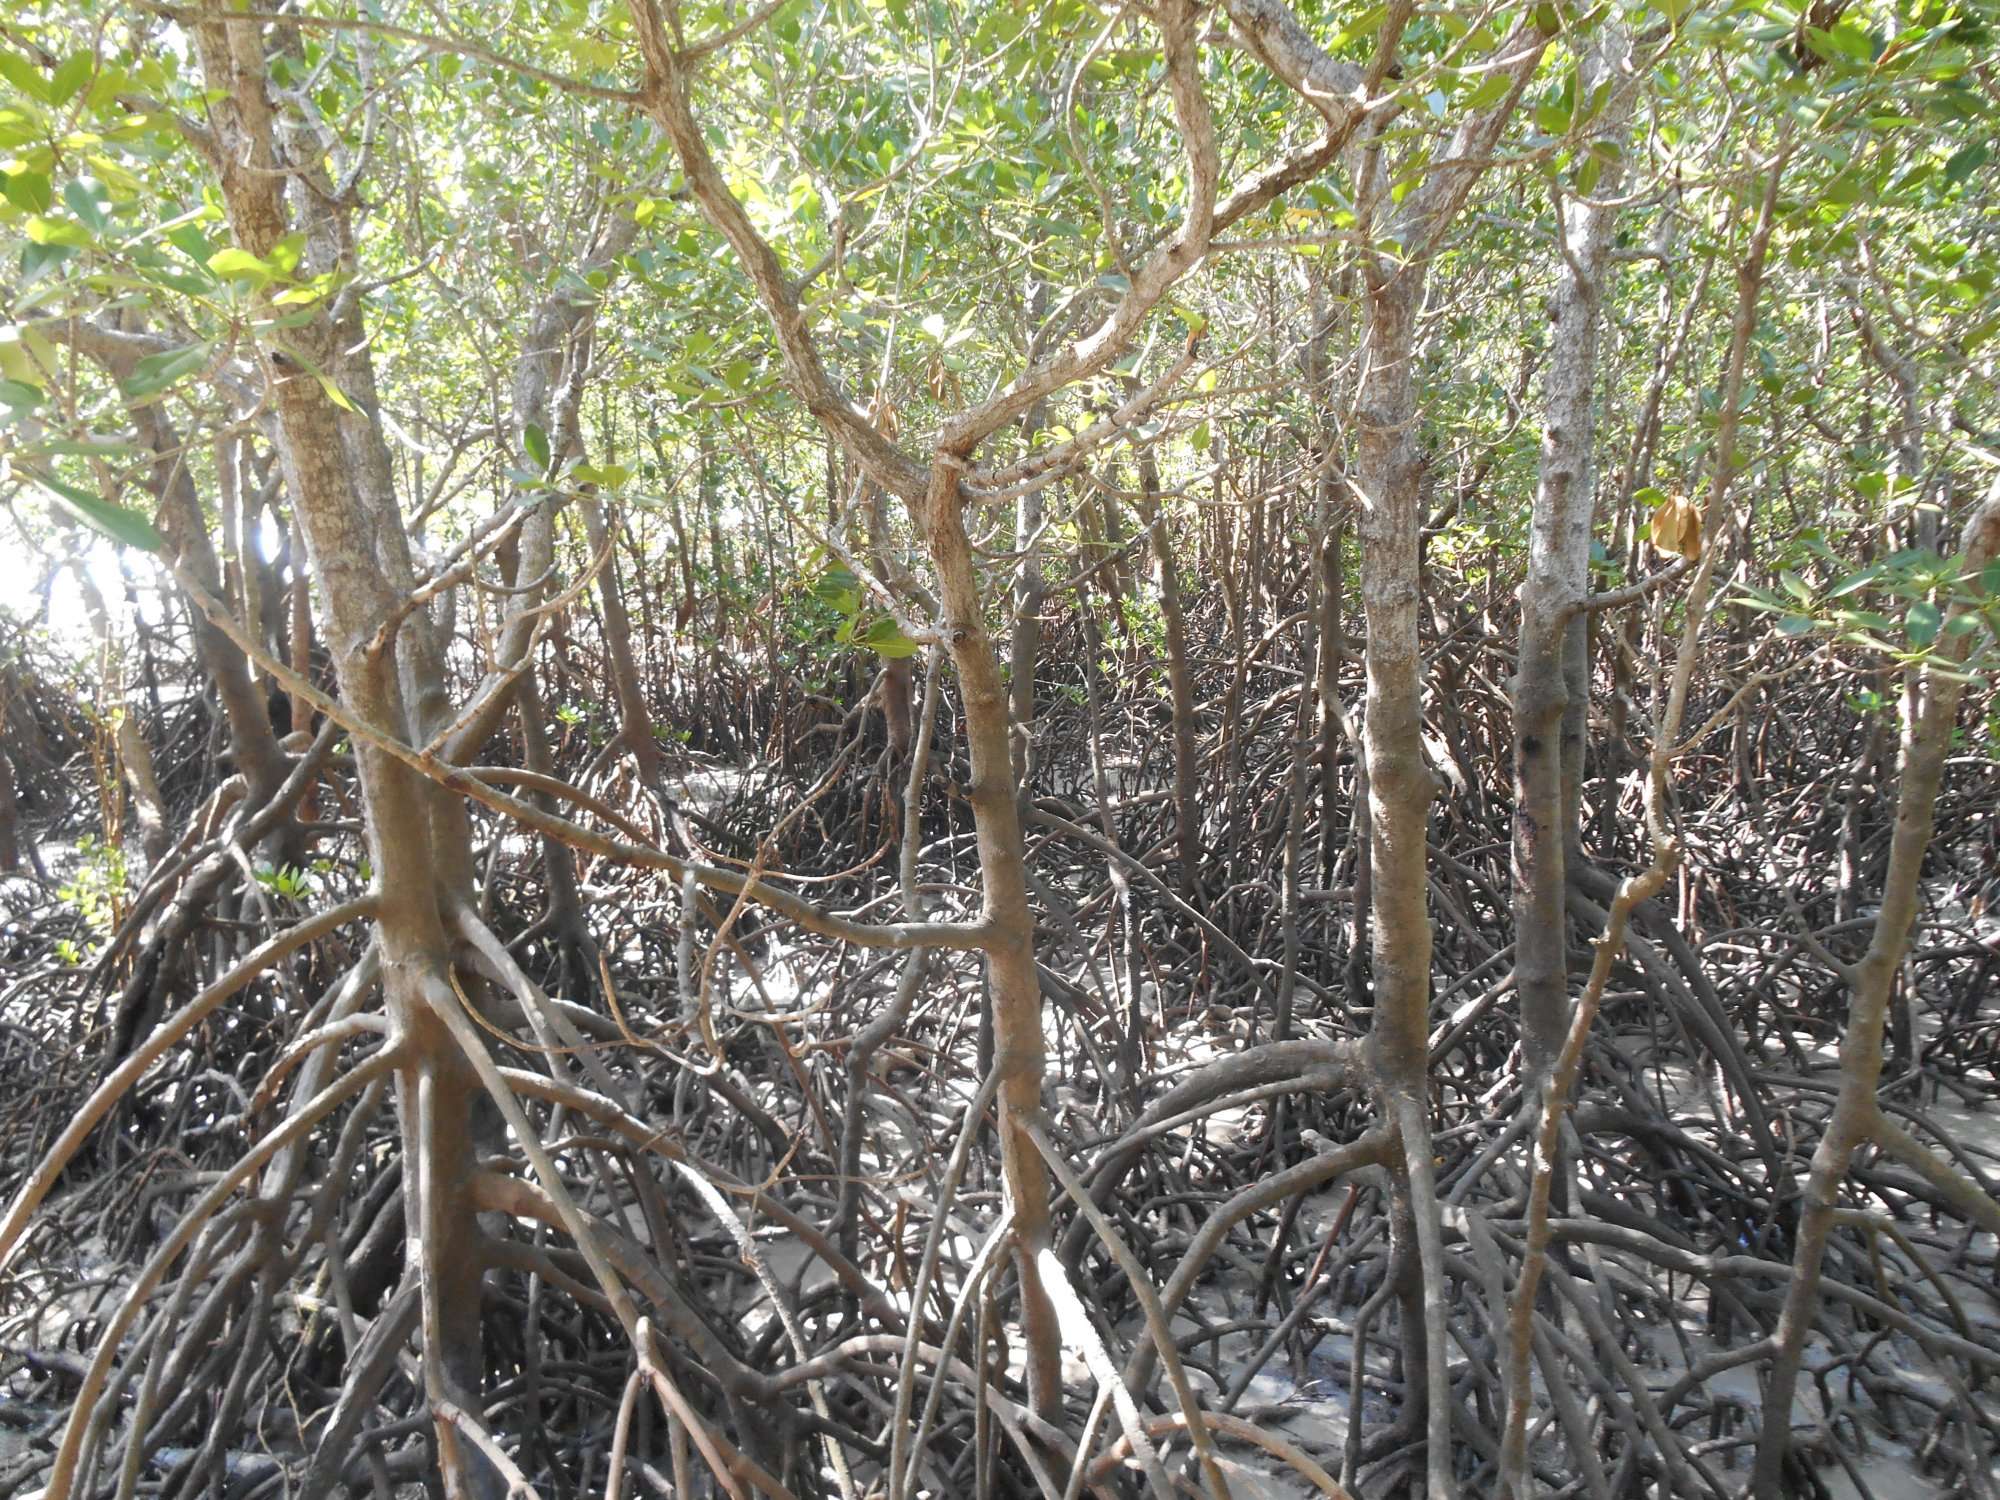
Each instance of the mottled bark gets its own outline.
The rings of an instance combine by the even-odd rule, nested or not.
[[[1133,272],[1128,289],[1097,328],[1036,360],[984,401],[943,419],[926,468],[915,463],[834,383],[814,341],[797,287],[724,178],[690,104],[691,73],[699,60],[682,51],[653,5],[635,0],[630,9],[648,74],[644,100],[672,144],[694,202],[729,244],[754,285],[778,345],[792,392],[875,482],[913,507],[937,576],[940,611],[961,690],[984,899],[985,951],[1000,1102],[1002,1162],[1014,1224],[1031,1404],[1044,1414],[1057,1410],[1061,1396],[1060,1329],[1036,1264],[1049,1239],[1047,1174],[1027,1130],[1039,1106],[1043,1057],[1041,1000],[1009,724],[1009,696],[989,634],[963,511],[969,501],[962,481],[978,445],[1053,393],[1108,367],[1177,279],[1205,256],[1213,228],[1254,210],[1332,157],[1323,142],[1256,176],[1224,205],[1216,201],[1219,160],[1198,62],[1199,9],[1185,0],[1169,0],[1153,14],[1162,38],[1165,82],[1182,138],[1187,180],[1181,223]]]
[[[890,763],[899,763],[909,750],[912,736],[913,662],[908,656],[883,660],[873,692],[875,702],[882,716]],[[895,559],[886,494],[880,487],[865,481],[869,556],[877,577],[888,583],[901,573]]]
[[[512,439],[522,465],[536,467],[525,446],[527,429],[538,429],[551,446],[554,465],[581,458],[578,407],[596,302],[581,300],[565,285],[549,293],[533,315],[514,366],[511,394]],[[560,489],[521,489],[509,501],[524,511],[514,542],[516,560],[510,581],[515,590],[487,678],[474,696],[480,706],[454,729],[443,753],[461,763],[476,757],[514,702],[514,689],[503,685],[522,680],[532,667],[528,659],[547,614],[543,607],[555,558],[555,524],[563,500]],[[579,275],[609,277],[636,238],[637,227],[627,214],[610,221]]]
[[[620,741],[632,759],[640,781],[664,808],[668,801],[663,782],[662,759],[644,683],[631,642],[631,627],[620,576],[615,535],[594,492],[586,486],[577,502],[592,555],[603,555],[606,560],[596,579],[614,690],[620,711]]]
[[[439,807],[457,801],[369,742],[357,741],[365,831],[378,899],[384,997],[402,1046],[397,1074],[413,1273],[423,1286],[424,1381],[432,1402],[477,1408],[483,1368],[480,1289],[484,1267],[470,1192],[478,1155],[475,1103],[481,1088],[459,1044],[434,1008],[437,991],[448,993],[451,948],[440,899],[457,891],[457,877],[471,866],[462,812]],[[422,723],[407,705],[401,668],[440,695],[444,684],[419,619],[406,619],[393,635],[385,629],[415,585],[407,540],[388,478],[391,470],[372,412],[372,392],[357,375],[368,355],[356,332],[322,312],[260,348],[271,385],[281,459],[327,614],[328,639],[341,697],[349,711],[398,735],[421,740]],[[193,29],[201,70],[213,94],[208,113],[214,134],[212,162],[237,244],[260,257],[291,230],[284,193],[294,165],[283,154],[267,86],[262,26],[220,12]],[[448,1487],[455,1494],[498,1498],[506,1488],[489,1465],[440,1422],[438,1436]],[[293,347],[324,370],[340,370],[349,399],[371,401],[351,424],[316,377],[299,368]],[[340,235],[316,233],[310,253],[338,253]],[[339,211],[322,197],[302,195],[319,215]],[[437,845],[459,829],[457,848]]]
[[[1148,536],[1156,568],[1165,644],[1171,718],[1175,844],[1178,860],[1175,885],[1184,899],[1198,900],[1201,865],[1201,818],[1198,797],[1199,759],[1192,670],[1189,659],[1187,633],[1178,557],[1173,537],[1158,503],[1159,479],[1153,454],[1148,448],[1139,454],[1139,519]]]
[[[1922,864],[1934,830],[1937,799],[1966,682],[1956,666],[1965,658],[1970,636],[1944,631],[1933,656],[1946,670],[1933,670],[1928,663],[1911,666],[1905,692],[1900,781],[1888,869],[1868,951],[1846,974],[1850,1007],[1840,1046],[1840,1081],[1836,1104],[1812,1157],[1789,1282],[1774,1339],[1777,1353],[1764,1386],[1763,1425],[1751,1485],[1757,1500],[1781,1500],[1796,1492],[1786,1471],[1791,1452],[1791,1412],[1808,1336],[1819,1311],[1821,1276],[1844,1181],[1856,1150],[1893,1134],[1877,1103],[1891,1002],[1911,928],[1922,897]],[[1975,574],[2000,552],[2000,494],[1993,496],[1969,520],[1960,559],[1965,573]],[[1987,1199],[1980,1217],[1989,1231],[2000,1232],[2000,1207]]]
[[[1015,521],[1016,575],[1012,591],[1008,651],[1008,682],[1016,780],[1024,797],[1031,795],[1034,782],[1034,729],[1037,714],[1036,683],[1040,653],[1046,581],[1043,574],[1042,535],[1045,523],[1046,487],[1033,484],[1016,501]],[[1043,421],[1040,407],[1030,411],[1023,421],[1023,439],[1030,446]],[[1038,287],[1030,306],[1038,310],[1043,297]]]
[[[1606,269],[1618,207],[1621,155],[1605,166],[1590,196],[1559,200],[1557,210],[1562,266],[1549,306],[1550,340],[1544,387],[1545,419],[1524,586],[1517,671],[1510,683],[1513,713],[1513,910],[1524,1073],[1532,1092],[1546,1081],[1567,1029],[1570,1008],[1565,917],[1566,865],[1575,834],[1586,721],[1585,648],[1587,623],[1579,609],[1589,592],[1590,543],[1594,504],[1595,378]],[[1578,87],[1614,85],[1595,138],[1614,144],[1622,133],[1630,95],[1615,85],[1627,47],[1622,31],[1608,22],[1594,34]]]
[[[1497,103],[1464,119],[1420,183],[1395,204],[1387,188],[1395,172],[1380,137],[1369,138],[1357,152],[1355,199],[1374,218],[1361,226],[1370,240],[1395,242],[1398,255],[1368,257],[1363,266],[1364,363],[1356,391],[1354,468],[1350,478],[1360,516],[1362,604],[1367,623],[1364,748],[1368,777],[1374,1021],[1369,1046],[1384,1117],[1399,1142],[1392,1191],[1391,1240],[1398,1259],[1408,1391],[1421,1399],[1428,1429],[1428,1485],[1434,1500],[1454,1495],[1441,1239],[1428,1117],[1428,1028],[1432,942],[1427,889],[1427,817],[1439,783],[1424,754],[1423,721],[1421,530],[1424,511],[1416,370],[1417,330],[1429,256],[1491,159],[1492,150],[1547,41],[1530,23],[1513,31],[1496,50],[1510,87]],[[1282,78],[1309,98],[1325,86],[1314,79],[1334,66],[1308,39],[1266,14],[1267,56]]]
[[[983,606],[964,520],[964,501],[953,464],[934,464],[926,530],[952,659],[958,676],[972,779],[965,794],[973,807],[982,880],[986,962],[999,1089],[1002,1165],[1013,1213],[1031,1405],[1046,1417],[1055,1414],[1061,1403],[1060,1339],[1055,1310],[1043,1285],[1037,1259],[1050,1242],[1049,1185],[1045,1166],[1027,1131],[1040,1108],[1044,1055],[1040,985],[1034,958],[1034,919],[1028,900],[1024,841],[1013,775],[1007,697],[993,645],[983,622]]]
[[[70,567],[84,602],[86,618],[97,641],[102,711],[109,717],[117,770],[132,798],[132,811],[149,871],[157,866],[173,844],[168,812],[158,784],[149,744],[141,729],[142,716],[128,699],[120,629],[88,566],[80,556],[70,558]],[[116,821],[107,805],[107,831]],[[105,787],[101,794],[108,799],[112,789]]]
[[[1367,623],[1364,746],[1368,774],[1373,1008],[1370,1054],[1387,1121],[1401,1138],[1400,1169],[1393,1173],[1391,1233],[1403,1316],[1406,1383],[1412,1405],[1428,1412],[1432,1494],[1452,1494],[1442,1312],[1425,1304],[1444,1295],[1435,1256],[1424,1251],[1439,1229],[1417,1190],[1432,1196],[1428,1114],[1428,1024],[1433,937],[1428,908],[1426,845],[1429,811],[1439,785],[1423,748],[1419,540],[1422,512],[1415,430],[1419,417],[1412,369],[1416,319],[1423,295],[1423,267],[1413,263],[1371,277],[1365,300],[1369,363],[1357,393],[1355,484],[1361,496],[1362,602]]]
[[[15,874],[21,869],[21,845],[16,773],[12,759],[4,749],[0,749],[0,874]]]
[[[157,524],[177,563],[214,597],[224,597],[221,572],[199,496],[183,450],[181,437],[159,399],[134,403],[128,410],[140,448],[151,456],[144,483],[155,499]],[[259,691],[244,653],[198,608],[189,605],[197,660],[207,681],[212,685],[227,724],[229,753],[245,780],[253,802],[264,802],[284,778],[288,766],[273,731],[263,694]],[[129,328],[115,330],[79,319],[57,327],[57,335],[97,362],[114,380],[130,380],[139,361],[167,345]]]

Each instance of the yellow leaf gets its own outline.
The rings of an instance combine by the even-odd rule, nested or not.
[[[1700,560],[1702,545],[1702,522],[1699,510],[1686,497],[1670,496],[1657,507],[1651,520],[1650,537],[1653,547],[1662,552],[1675,554],[1691,562]]]

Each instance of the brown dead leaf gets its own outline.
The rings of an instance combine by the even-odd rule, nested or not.
[[[1702,548],[1702,520],[1700,512],[1690,500],[1681,496],[1670,496],[1657,507],[1651,520],[1650,537],[1653,546],[1661,552],[1674,554],[1693,562],[1700,560]]]

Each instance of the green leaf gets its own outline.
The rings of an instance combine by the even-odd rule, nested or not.
[[[270,270],[281,276],[289,276],[295,271],[301,260],[305,246],[306,236],[302,230],[285,236],[273,246],[266,262]]]
[[[29,243],[23,247],[21,257],[22,276],[24,283],[31,284],[45,272],[60,265],[75,253],[72,247],[59,244]]]
[[[329,377],[323,374],[318,374],[317,379],[328,399],[336,406],[351,413],[358,413],[359,409],[348,395]]]
[[[1959,149],[1946,161],[1942,174],[1946,184],[1955,185],[1962,183],[1987,162],[1990,156],[1989,147],[1983,143],[1976,143]]]
[[[1499,103],[1508,94],[1512,81],[1508,74],[1502,71],[1496,71],[1485,76],[1476,88],[1467,95],[1463,102],[1465,108],[1474,111],[1481,111]]]
[[[563,296],[565,300],[577,306],[591,306],[601,300],[599,291],[575,272],[566,270],[557,277],[556,288]]]
[[[844,567],[829,568],[810,588],[814,596],[843,614],[852,616],[858,608],[860,600],[859,580],[856,574]]]
[[[154,395],[186,376],[204,367],[211,356],[212,348],[208,343],[198,343],[146,356],[138,361],[123,387],[126,397],[136,400]]]
[[[260,285],[272,279],[275,273],[262,259],[239,247],[230,246],[217,251],[208,257],[207,264],[210,271],[220,277]]]
[[[24,413],[31,410],[43,401],[45,393],[35,385],[7,378],[0,378],[0,401],[17,413]]]
[[[70,56],[54,70],[49,83],[49,102],[57,107],[64,105],[80,91],[92,74],[95,59],[92,51],[86,49]]]
[[[81,225],[64,220],[35,215],[28,220],[25,227],[28,239],[35,245],[77,248],[87,247],[91,242],[90,233]]]
[[[1778,621],[1778,628],[1784,635],[1796,637],[1810,633],[1814,628],[1815,623],[1810,617],[1797,614],[1786,614]]]
[[[1879,612],[1842,610],[1837,612],[1837,618],[1841,624],[1854,628],[1884,632],[1893,630],[1893,622]]]
[[[138,512],[110,503],[87,491],[52,478],[42,477],[38,481],[62,507],[93,528],[118,543],[151,553],[160,551],[164,544],[163,539],[147,518]]]
[[[8,201],[27,214],[43,214],[53,205],[53,192],[50,177],[45,173],[23,170],[6,173],[0,187]]]
[[[546,432],[537,424],[531,422],[524,425],[521,436],[523,449],[539,470],[546,472],[550,466],[551,448]]]
[[[884,617],[873,622],[859,637],[860,643],[887,659],[902,659],[914,655],[920,648],[918,643],[907,636],[893,618]]]
[[[1942,622],[1942,614],[1935,602],[1919,601],[1911,606],[1905,621],[1905,635],[1912,646],[1920,649],[1931,645],[1937,638]]]
[[[25,58],[5,49],[0,49],[0,77],[29,99],[47,102],[49,98],[49,89],[38,69]]]
[[[15,325],[0,326],[0,375],[19,382],[39,387],[44,383],[43,370],[56,367],[58,359],[53,347],[43,335],[33,329]]]
[[[178,224],[166,232],[165,238],[191,260],[204,265],[214,252],[209,241],[197,224],[188,222]]]
[[[103,200],[107,195],[104,186],[91,177],[75,178],[65,184],[63,194],[66,205],[94,234],[101,235],[108,225],[108,219],[103,206]]]
[[[1826,35],[1834,48],[1849,59],[1859,63],[1867,63],[1873,61],[1875,50],[1874,40],[1871,35],[1859,26],[1850,18],[1843,18],[1827,30]]]

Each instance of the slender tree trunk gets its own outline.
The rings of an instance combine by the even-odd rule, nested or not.
[[[1193,679],[1188,653],[1187,631],[1178,562],[1172,534],[1158,503],[1159,479],[1152,450],[1143,449],[1139,458],[1141,525],[1147,530],[1157,569],[1171,707],[1175,844],[1179,863],[1177,886],[1184,899],[1200,900],[1201,852],[1201,816],[1198,795],[1199,765]]]
[[[263,694],[257,688],[244,653],[198,608],[189,605],[196,655],[204,677],[213,687],[227,726],[229,751],[254,803],[261,805],[283,780],[288,767],[273,730]],[[215,598],[224,598],[221,572],[193,477],[187,465],[180,437],[160,400],[137,402],[129,411],[141,449],[151,456],[145,484],[156,500],[159,527],[179,565]],[[97,362],[114,380],[129,380],[140,359],[154,351],[154,344],[133,329],[111,329],[79,320],[59,327],[61,335]]]
[[[587,925],[578,884],[575,850],[552,836],[543,838],[543,863],[546,881],[543,913],[536,925],[557,952],[565,990],[589,995],[597,981],[597,948]],[[553,778],[557,773],[546,727],[546,709],[532,673],[526,673],[516,688],[516,702],[522,738],[523,764],[529,771]],[[531,789],[529,799],[548,812],[562,811],[553,796]]]
[[[124,652],[119,626],[86,563],[79,556],[70,562],[97,643],[103,703],[111,718],[111,739],[121,775],[132,797],[132,811],[138,825],[141,847],[149,870],[157,867],[173,843],[169,814],[157,780],[150,747],[142,728],[143,716],[127,692]],[[106,835],[114,833],[118,819],[106,816]]]
[[[1303,666],[1293,721],[1293,735],[1287,763],[1286,819],[1279,878],[1282,965],[1274,1006],[1272,1037],[1281,1042],[1290,1039],[1293,1027],[1293,1011],[1302,946],[1300,928],[1300,888],[1303,878],[1304,840],[1315,748],[1314,730],[1319,660],[1325,650],[1320,636],[1321,614],[1316,602],[1306,610],[1301,656]],[[1274,1107],[1275,1133],[1282,1140],[1284,1118],[1290,1102],[1281,1098]],[[1317,570],[1309,571],[1309,582],[1317,582]]]
[[[1840,1048],[1841,1074],[1836,1104],[1812,1158],[1789,1282],[1774,1339],[1777,1351],[1764,1388],[1763,1425],[1751,1485],[1757,1500],[1782,1500],[1796,1492],[1786,1470],[1791,1453],[1791,1412],[1807,1339],[1820,1310],[1820,1285],[1826,1251],[1840,1205],[1840,1190],[1858,1148],[1891,1133],[1877,1103],[1892,994],[1921,896],[1922,864],[1934,830],[1937,798],[1965,684],[1957,669],[1970,637],[1944,631],[1935,652],[1949,671],[1912,666],[1905,693],[1900,782],[1888,870],[1868,952],[1847,975],[1851,1002]],[[2000,493],[1995,493],[1968,522],[1963,552],[1964,572],[1975,574],[2000,552]],[[2000,1226],[2000,1208],[1987,1201],[1986,1228]]]
[[[157,778],[150,750],[137,716],[126,707],[117,709],[117,720],[114,737],[121,769],[133,797],[133,808],[149,870],[156,869],[172,847],[173,834],[169,826],[169,814]]]
[[[1512,844],[1516,977],[1522,1016],[1523,1069],[1531,1095],[1545,1084],[1568,1029],[1569,1009],[1566,925],[1566,864],[1576,833],[1587,710],[1586,621],[1579,611],[1589,591],[1589,559],[1594,500],[1594,393],[1600,318],[1620,173],[1616,164],[1605,167],[1591,196],[1559,204],[1562,268],[1550,305],[1551,345],[1545,376],[1545,423],[1522,610],[1517,673],[1512,680],[1514,810]],[[1615,90],[1598,139],[1613,140],[1621,133],[1627,94],[1617,89],[1617,65],[1626,48],[1618,29],[1607,22],[1593,39],[1578,86],[1594,89],[1608,79]]]
[[[1015,504],[1015,549],[1020,554],[1011,602],[1008,677],[1016,780],[1023,797],[1031,796],[1035,778],[1034,731],[1036,720],[1036,681],[1040,652],[1045,589],[1042,541],[1047,493],[1045,485],[1026,488]],[[1038,279],[1026,299],[1030,325],[1039,326],[1046,314],[1046,284]],[[1045,420],[1045,405],[1040,402],[1023,417],[1021,425],[1024,447],[1031,447]]]
[[[584,372],[588,362],[588,336],[596,304],[581,302],[561,287],[544,300],[533,317],[514,367],[511,400],[515,443],[524,445],[529,428],[539,429],[557,464],[581,456],[579,409]],[[503,626],[491,674],[475,696],[480,707],[452,732],[445,758],[461,762],[473,756],[497,728],[513,698],[512,691],[487,691],[512,674],[525,681],[538,629],[547,617],[542,605],[555,555],[555,525],[561,503],[558,493],[514,495],[514,503],[528,507],[515,540],[516,561],[511,583],[520,590]],[[621,216],[608,225],[584,269],[599,276],[610,276],[637,233],[630,216]],[[534,463],[521,446],[522,462]]]
[[[1090,580],[1086,576],[1077,586],[1077,611],[1083,638],[1083,669],[1088,720],[1088,760],[1099,827],[1107,848],[1106,873],[1111,888],[1114,920],[1122,937],[1123,984],[1118,963],[1111,964],[1113,1014],[1122,1011],[1114,1079],[1107,1080],[1121,1098],[1136,1102],[1139,1081],[1143,1019],[1138,1001],[1139,965],[1136,918],[1129,879],[1117,832],[1117,819],[1104,748],[1102,676],[1103,640],[1091,594]]]
[[[17,874],[22,866],[17,780],[13,761],[4,748],[0,748],[0,874]],[[0,693],[0,722],[4,722],[4,693]]]
[[[1022,554],[1012,600],[1012,626],[1009,639],[1009,676],[1010,712],[1016,737],[1015,762],[1017,779],[1024,788],[1032,787],[1034,776],[1033,736],[1036,719],[1035,687],[1040,650],[1045,589],[1042,567],[1040,534],[1043,527],[1044,491],[1038,487],[1022,495],[1016,505],[1015,546]]]
[[[620,710],[620,741],[633,760],[638,779],[664,808],[667,804],[661,754],[640,668],[633,651],[630,622],[620,577],[614,534],[607,522],[601,502],[589,487],[584,488],[577,502],[592,555],[605,555],[606,561],[596,580],[614,691]]]
[[[1428,1285],[1425,1239],[1437,1237],[1428,1118],[1428,1022],[1433,938],[1428,909],[1426,845],[1429,811],[1439,784],[1424,755],[1421,712],[1423,668],[1419,639],[1421,498],[1414,430],[1418,415],[1412,370],[1416,320],[1423,293],[1423,268],[1412,263],[1373,281],[1367,291],[1368,368],[1358,392],[1356,486],[1369,502],[1362,508],[1362,602],[1367,623],[1365,748],[1369,786],[1373,1015],[1369,1052],[1388,1123],[1401,1137],[1401,1170],[1393,1174],[1391,1234],[1403,1314],[1406,1390],[1429,1413],[1432,1489],[1450,1491],[1449,1418],[1443,1381],[1443,1285]]]
[[[1526,23],[1499,45],[1512,86],[1499,103],[1464,119],[1443,151],[1443,161],[1391,210],[1387,186],[1390,170],[1379,138],[1362,148],[1358,194],[1390,217],[1366,232],[1385,232],[1403,252],[1365,262],[1363,371],[1356,391],[1354,488],[1360,508],[1361,592],[1366,623],[1367,701],[1363,737],[1368,776],[1374,1017],[1368,1048],[1385,1116],[1399,1146],[1392,1194],[1391,1245],[1398,1256],[1407,1389],[1414,1399],[1421,1390],[1427,1428],[1427,1480],[1432,1500],[1454,1496],[1442,1233],[1430,1139],[1428,1029],[1433,936],[1428,913],[1427,828],[1438,779],[1426,761],[1422,734],[1423,660],[1421,648],[1423,491],[1416,372],[1417,333],[1430,250],[1466,200],[1547,40]]]
[[[385,999],[402,1048],[398,1079],[406,1191],[408,1271],[423,1288],[424,1381],[429,1399],[476,1411],[482,1382],[481,1287],[485,1267],[470,1188],[478,1168],[480,1083],[430,997],[450,989],[451,952],[440,905],[470,872],[463,809],[384,752],[356,743],[366,835],[374,875]],[[381,436],[365,414],[350,427],[319,380],[299,369],[290,349],[273,343],[262,350],[271,379],[282,461],[328,615],[329,643],[343,701],[353,713],[400,736],[424,725],[407,703],[399,666],[441,698],[444,684],[420,617],[404,618],[392,641],[378,642],[415,581]],[[253,255],[267,256],[289,230],[283,192],[291,170],[278,151],[260,24],[216,15],[194,27],[199,59],[210,90],[216,171],[236,242]],[[374,391],[356,372],[368,345],[323,314],[286,334],[286,341],[340,379],[347,398],[372,413]],[[507,1490],[499,1475],[440,1419],[437,1436],[449,1493],[498,1500]],[[311,249],[322,258],[338,252],[324,224],[315,224]],[[456,828],[458,848],[437,848]],[[333,213],[329,199],[319,196],[317,213]]]
[[[1050,1243],[1050,1201],[1047,1171],[1027,1131],[1040,1108],[1044,1061],[1040,984],[1035,965],[1033,915],[1028,902],[1025,849],[1013,775],[1007,694],[988,632],[967,532],[957,456],[941,454],[933,464],[925,527],[953,662],[959,679],[972,779],[966,793],[974,812],[988,937],[984,947],[999,1086],[1002,1167],[1014,1218],[1015,1260],[1023,1298],[1023,1336],[1031,1404],[1038,1413],[1052,1418],[1061,1405],[1060,1332],[1037,1260]]]
[[[913,729],[913,661],[907,657],[887,659],[882,663],[874,690],[875,700],[883,718],[890,764],[900,763],[910,748]],[[868,548],[877,577],[892,585],[900,571],[894,559],[886,493],[880,486],[864,479],[868,528]]]
[[[1053,1415],[1061,1406],[1060,1327],[1038,1265],[1050,1243],[1048,1174],[1030,1133],[1040,1102],[1044,1056],[1040,992],[1006,689],[989,635],[964,512],[967,501],[961,480],[975,449],[1001,427],[1026,415],[1047,393],[1102,370],[1130,338],[1114,321],[1095,345],[1086,340],[1028,372],[982,406],[948,417],[926,472],[910,462],[831,380],[784,264],[757,231],[718,168],[688,101],[691,59],[678,50],[652,6],[630,6],[649,77],[647,105],[672,142],[694,199],[729,242],[758,290],[795,394],[875,477],[917,513],[938,581],[939,612],[959,680],[971,766],[969,788],[981,866],[989,1003],[1000,1108],[1001,1151],[1022,1300],[1023,1345],[1031,1403],[1038,1414]],[[1146,283],[1154,300],[1205,253],[1213,221],[1219,164],[1197,64],[1196,10],[1180,1],[1159,8],[1168,87],[1188,146],[1188,209],[1181,233],[1154,255],[1133,286]]]
[[[1344,506],[1330,513],[1319,546],[1320,649],[1318,655],[1320,730],[1318,753],[1320,784],[1320,817],[1319,880],[1331,884],[1341,847],[1337,817],[1339,759],[1342,742],[1354,738],[1340,694],[1339,676],[1346,657],[1342,596],[1345,586],[1344,550],[1348,519]]]

